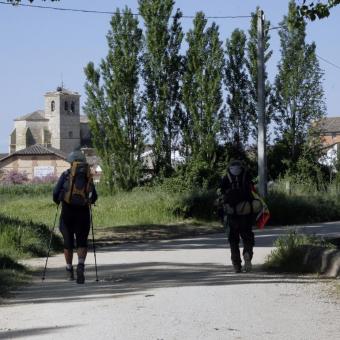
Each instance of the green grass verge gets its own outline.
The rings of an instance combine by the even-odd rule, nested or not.
[[[17,263],[14,259],[7,255],[0,254],[0,297],[8,296],[9,292],[20,285],[29,281],[29,276],[27,271],[25,267]]]
[[[175,211],[178,203],[178,195],[165,193],[160,190],[134,190],[136,191],[118,193],[113,196],[100,196],[96,205],[93,209],[93,217],[96,228],[130,225],[165,224],[178,222],[183,219]],[[31,221],[51,226],[54,220],[56,211],[56,206],[52,201],[51,195],[27,195],[8,195],[0,197],[0,213],[12,218],[18,218],[25,221]]]
[[[34,256],[46,256],[48,249],[50,237],[50,230],[46,225],[7,216],[1,213],[0,214],[0,296],[6,296],[7,293],[18,285],[28,281],[30,276],[30,275],[26,268],[18,263],[17,260],[21,258],[26,258]],[[54,236],[52,244],[52,252],[58,250],[62,250],[62,244],[61,240],[58,236]]]
[[[314,246],[335,248],[334,244],[331,244],[319,237],[299,234],[293,231],[286,235],[278,238],[274,244],[275,248],[267,258],[264,265],[264,269],[271,271],[278,272],[301,273],[305,273],[310,272],[310,267],[304,265],[305,247],[303,246]]]

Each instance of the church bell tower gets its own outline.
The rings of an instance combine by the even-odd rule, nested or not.
[[[45,118],[49,119],[48,125],[50,133],[51,146],[64,152],[69,153],[80,146],[80,95],[76,92],[69,91],[62,87],[58,87],[55,92],[48,92],[44,95],[45,99]]]

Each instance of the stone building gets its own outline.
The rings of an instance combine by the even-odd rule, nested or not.
[[[68,153],[79,147],[89,146],[90,142],[90,134],[87,117],[80,115],[80,96],[77,92],[69,91],[62,87],[58,87],[56,91],[48,92],[44,95],[45,101],[45,105],[44,110],[38,110],[15,119],[14,129],[10,136],[10,147],[9,152],[13,153],[36,144],[54,148],[63,152]]]
[[[39,144],[36,144],[24,149],[19,150],[0,159],[0,170],[3,172],[7,172],[16,171],[22,173],[26,173],[28,178],[31,179],[37,177],[51,176],[56,177],[60,176],[62,172],[69,168],[70,164],[66,161],[67,155],[63,152],[52,147],[46,147]]]
[[[14,122],[14,128],[10,136],[10,141],[9,154],[0,154],[0,172],[4,173],[12,171],[25,172],[30,180],[35,177],[58,176],[69,167],[69,163],[66,161],[67,155],[76,148],[81,148],[93,169],[96,176],[95,180],[99,180],[101,172],[99,165],[100,161],[91,147],[91,139],[87,116],[80,115],[80,95],[76,92],[70,91],[62,87],[58,87],[56,91],[48,92],[44,95],[45,103],[44,110],[38,110],[15,119]]]

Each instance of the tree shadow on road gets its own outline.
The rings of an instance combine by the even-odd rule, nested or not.
[[[0,339],[8,339],[23,338],[29,336],[38,336],[45,335],[50,333],[54,333],[58,332],[67,328],[72,328],[78,326],[76,325],[70,325],[72,326],[52,327],[41,327],[24,329],[16,330],[10,330],[10,329],[3,331],[5,332],[0,332]]]
[[[273,283],[311,284],[318,282],[316,278],[306,276],[269,274],[262,271],[260,266],[254,266],[254,270],[250,273],[235,274],[230,266],[211,263],[187,263],[165,262],[141,262],[136,263],[104,265],[99,268],[100,281],[95,283],[94,267],[89,268],[87,274],[87,282],[83,285],[78,285],[74,282],[63,281],[64,268],[56,268],[49,271],[49,280],[36,283],[16,292],[16,298],[7,302],[11,304],[17,304],[58,302],[63,303],[74,301],[88,301],[93,300],[122,298],[134,295],[140,295],[155,294],[155,289],[207,286],[223,286],[256,284],[257,286]]]
[[[103,265],[99,264],[98,269],[100,282],[95,282],[95,271],[93,265],[88,265],[86,272],[86,281],[85,285],[79,285],[74,282],[69,282],[65,280],[66,275],[64,266],[57,268],[49,268],[47,274],[47,280],[43,282],[37,275],[34,283],[15,292],[16,298],[6,301],[7,304],[18,304],[55,302],[86,301],[104,299],[124,298],[133,295],[154,294],[156,289],[207,286],[225,286],[254,284],[259,286],[273,283],[298,284],[315,283],[320,280],[311,276],[286,275],[267,273],[262,270],[260,266],[254,266],[252,273],[235,274],[231,266],[218,263],[200,262],[193,263],[192,258],[195,253],[188,254],[188,261],[182,262],[167,260],[163,262],[158,260],[145,262],[138,261],[138,251],[161,251],[218,249],[227,247],[226,235],[218,234],[201,237],[135,244],[125,244],[108,248],[102,248],[97,251],[100,253],[112,252],[112,258],[119,258],[119,252],[136,251],[136,261],[132,263],[116,263]],[[257,237],[257,246],[267,247],[272,245],[272,239],[285,231],[278,230],[268,230],[264,233],[262,238]],[[42,267],[38,269],[40,275]]]

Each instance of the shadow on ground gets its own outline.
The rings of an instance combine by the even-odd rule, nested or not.
[[[191,263],[171,261],[163,262],[159,261],[143,262],[137,260],[133,263],[99,265],[99,282],[95,282],[95,275],[94,266],[90,265],[87,268],[87,282],[83,285],[78,285],[74,282],[65,282],[65,271],[64,267],[49,269],[47,273],[47,280],[43,282],[36,276],[36,283],[16,292],[16,299],[8,300],[6,304],[49,303],[64,303],[72,301],[84,301],[121,298],[133,295],[143,295],[151,298],[157,288],[163,288],[205,286],[224,286],[253,284],[264,285],[271,283],[291,283],[295,284],[304,283],[313,283],[319,281],[315,278],[306,276],[270,274],[262,271],[260,266],[254,266],[254,270],[250,273],[235,274],[231,266],[214,263]],[[109,248],[102,248],[99,252],[112,252],[112,257],[117,258],[116,252],[120,251],[181,250],[226,248],[226,240],[223,234],[205,237],[155,242],[135,245],[127,244]],[[257,243],[263,246],[272,244],[272,237],[278,236],[272,231],[267,231],[262,241],[259,236]]]
[[[9,329],[4,332],[0,332],[0,339],[9,339],[24,338],[28,336],[39,336],[52,333],[54,332],[58,332],[67,328],[70,328],[77,327],[77,325],[71,325],[73,326],[53,327],[42,327],[25,329],[15,330],[11,330]]]
[[[212,249],[223,249],[228,248],[226,234],[224,233],[220,233],[218,234],[203,235],[190,238],[185,238],[165,240],[159,242],[147,239],[143,242],[138,241],[124,242],[118,244],[113,248],[111,246],[99,248],[102,250],[137,251],[169,251],[173,250]],[[292,230],[296,230],[297,232],[312,235],[323,235],[326,237],[340,236],[340,225],[337,221],[336,223],[331,222],[329,223],[315,224],[300,226],[278,227],[261,230],[255,229],[256,247],[272,247],[275,240],[279,237],[285,235]]]

